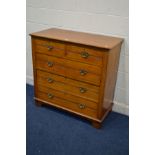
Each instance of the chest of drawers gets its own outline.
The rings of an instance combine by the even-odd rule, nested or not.
[[[114,94],[118,68],[121,45],[123,40],[120,38],[111,37],[99,35],[85,33],[66,30],[51,28],[52,29],[45,30],[31,34],[32,46],[33,65],[35,98],[37,105],[47,104],[70,112],[91,120],[93,126],[98,128],[101,127],[101,123],[109,112],[112,110],[113,100]]]

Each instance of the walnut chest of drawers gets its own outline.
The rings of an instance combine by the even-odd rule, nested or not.
[[[101,127],[101,123],[106,116],[112,109],[118,66],[121,46],[123,39],[119,38],[105,36],[85,33],[66,30],[51,28],[52,29],[45,30],[31,34],[32,46],[33,66],[34,80],[35,100],[38,105],[47,104],[70,112],[88,119],[92,121],[92,125],[97,128]]]

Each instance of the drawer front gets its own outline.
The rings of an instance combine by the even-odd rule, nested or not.
[[[46,86],[53,89],[65,92],[72,95],[83,98],[84,99],[98,103],[99,99],[99,87],[97,87],[87,84],[84,85],[80,82],[76,82],[73,80],[60,76],[56,75],[41,71],[38,70],[37,73],[37,81],[38,85]]]
[[[67,49],[66,47],[67,51],[66,49],[67,52],[66,57],[69,59],[85,63],[91,64],[97,66],[102,66],[102,65],[104,62],[106,58],[106,54],[103,50],[102,48],[102,50],[97,48],[90,48],[85,46],[72,44],[67,44]]]
[[[53,40],[39,39],[34,39],[35,47],[35,52],[40,53],[41,53],[54,56],[63,57],[64,57],[65,53],[65,44],[64,44],[61,42]]]
[[[41,39],[37,38],[38,39],[33,39],[33,40],[36,45],[47,46],[48,47],[49,46],[53,47],[53,51],[55,49],[60,49],[64,50],[65,48],[65,44],[63,42],[54,40],[45,39]]]
[[[68,100],[64,100],[66,99],[69,99],[67,98],[64,99],[64,96],[65,94],[61,92],[57,91],[55,91],[51,89],[44,87],[39,87],[38,90],[37,94],[37,98],[41,99],[48,102],[58,105],[62,107],[64,107],[79,113],[83,114],[93,117],[95,117],[96,119],[97,115],[97,111],[93,109],[88,107],[86,104],[87,103],[80,103],[80,102],[78,103],[72,102]]]
[[[36,68],[43,70],[60,75],[75,79],[81,81],[87,82],[95,85],[99,85],[100,83],[101,68],[99,68],[99,67],[86,64],[80,63],[81,62],[76,62],[64,59],[54,57],[41,54],[36,54],[36,65],[35,63]]]

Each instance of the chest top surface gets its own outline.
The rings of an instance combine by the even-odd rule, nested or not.
[[[44,38],[53,39],[64,41],[66,42],[77,43],[90,46],[98,47],[100,48],[111,49],[117,45],[123,42],[123,39],[121,38],[107,36],[95,34],[88,33],[82,32],[80,32],[68,30],[59,29],[55,28],[50,28],[52,29],[48,29],[41,31],[30,34],[31,36]]]

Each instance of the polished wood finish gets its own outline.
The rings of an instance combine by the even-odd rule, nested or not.
[[[108,59],[106,73],[106,79],[105,86],[104,97],[102,102],[104,102],[103,107],[105,109],[106,109],[110,106],[108,105],[113,102],[114,94],[115,87],[117,78],[117,74],[119,62],[120,52],[119,52],[121,48],[121,44],[118,45],[114,47],[116,48],[113,48],[108,54]]]
[[[66,50],[65,49],[65,44],[63,44],[63,43],[59,41],[53,40],[49,39],[51,40],[47,39],[43,39],[37,38],[35,40],[34,38],[34,43],[37,45],[35,46],[39,45],[47,48],[50,47],[51,47],[51,51],[55,50],[56,49]]]
[[[86,118],[92,121],[92,125],[97,128],[100,128],[103,120],[108,114],[112,109],[118,67],[121,45],[123,40],[121,38],[109,37],[105,36],[72,31],[57,29],[54,28],[34,33],[31,34],[32,38],[32,45],[33,67],[34,78],[35,98],[37,105],[48,104]]]
[[[88,107],[93,109],[97,109],[97,103],[83,98],[81,98],[75,95],[73,95],[69,92],[65,92],[62,90],[57,90],[50,88],[40,85],[37,86],[39,91],[47,93],[49,92],[49,93],[53,94],[53,95],[63,99],[68,100],[75,103],[84,104]]]
[[[68,100],[66,100],[62,98],[58,97],[58,94],[54,94],[54,97],[53,98],[49,98],[48,95],[49,92],[52,93],[54,92],[52,91],[53,92],[49,91],[48,93],[46,92],[44,92],[38,91],[37,97],[42,100],[46,101],[50,104],[60,105],[58,106],[60,106],[76,112],[79,113],[81,113],[92,117],[97,118],[97,114],[96,110],[95,110],[91,108],[87,107],[87,105],[83,104],[81,105],[84,105],[84,108],[80,108],[81,103],[80,105],[80,103],[78,104],[74,102],[72,102]]]
[[[44,78],[49,78],[49,77],[53,79],[53,84],[55,80],[55,82],[58,82],[63,83],[67,85],[70,85],[74,87],[81,87],[86,88],[93,92],[98,94],[99,92],[99,87],[94,85],[92,85],[82,82],[75,80],[71,80],[73,79],[68,78],[58,75],[49,73],[44,71],[38,70],[37,71],[37,77],[38,79],[43,77],[43,79],[44,80],[45,80]],[[43,80],[42,82],[43,84]]]
[[[37,71],[37,84],[39,85],[46,86],[53,89],[65,92],[75,96],[80,97],[79,99],[80,99],[82,98],[87,99],[85,102],[88,100],[95,102],[98,103],[99,95],[99,88],[94,86],[95,87],[90,88],[88,84],[84,86],[85,85],[81,85],[81,82],[76,81],[75,85],[73,80],[60,76],[56,75],[41,71]],[[95,89],[92,89],[93,88]]]
[[[92,122],[92,126],[96,128],[100,129],[102,125],[101,122],[93,121]]]
[[[65,44],[61,43],[62,42],[46,39],[41,39],[37,38],[33,40],[35,41],[34,42],[36,46],[35,45],[35,50],[38,54],[39,53],[45,54],[53,56],[62,57],[65,55]]]
[[[39,32],[33,33],[30,35],[33,36],[43,38],[53,39],[62,41],[85,45],[97,47],[107,49],[111,49],[115,47],[117,45],[121,43],[122,43],[123,39],[119,38],[106,36],[94,34],[87,33],[81,32],[77,32],[68,30],[64,30],[55,28],[50,28],[52,29],[44,30]]]
[[[93,66],[86,64],[81,64],[83,63],[68,60],[55,57],[50,57],[46,55],[40,54],[36,54],[36,68],[42,70],[52,73],[60,75],[71,78],[76,80],[80,80],[86,82],[96,85],[98,85],[100,84],[100,80],[101,68],[97,67],[98,66]],[[82,71],[86,72],[83,74],[81,74],[81,70]]]
[[[102,64],[104,61],[104,52],[102,51],[107,51],[102,49],[96,48],[92,48],[92,47],[90,48],[86,46],[74,44],[68,43],[66,47],[67,55],[66,53],[66,58],[68,58],[72,60],[81,62],[91,64],[97,66],[102,66]],[[84,58],[84,54],[87,54],[86,58],[85,56]]]

